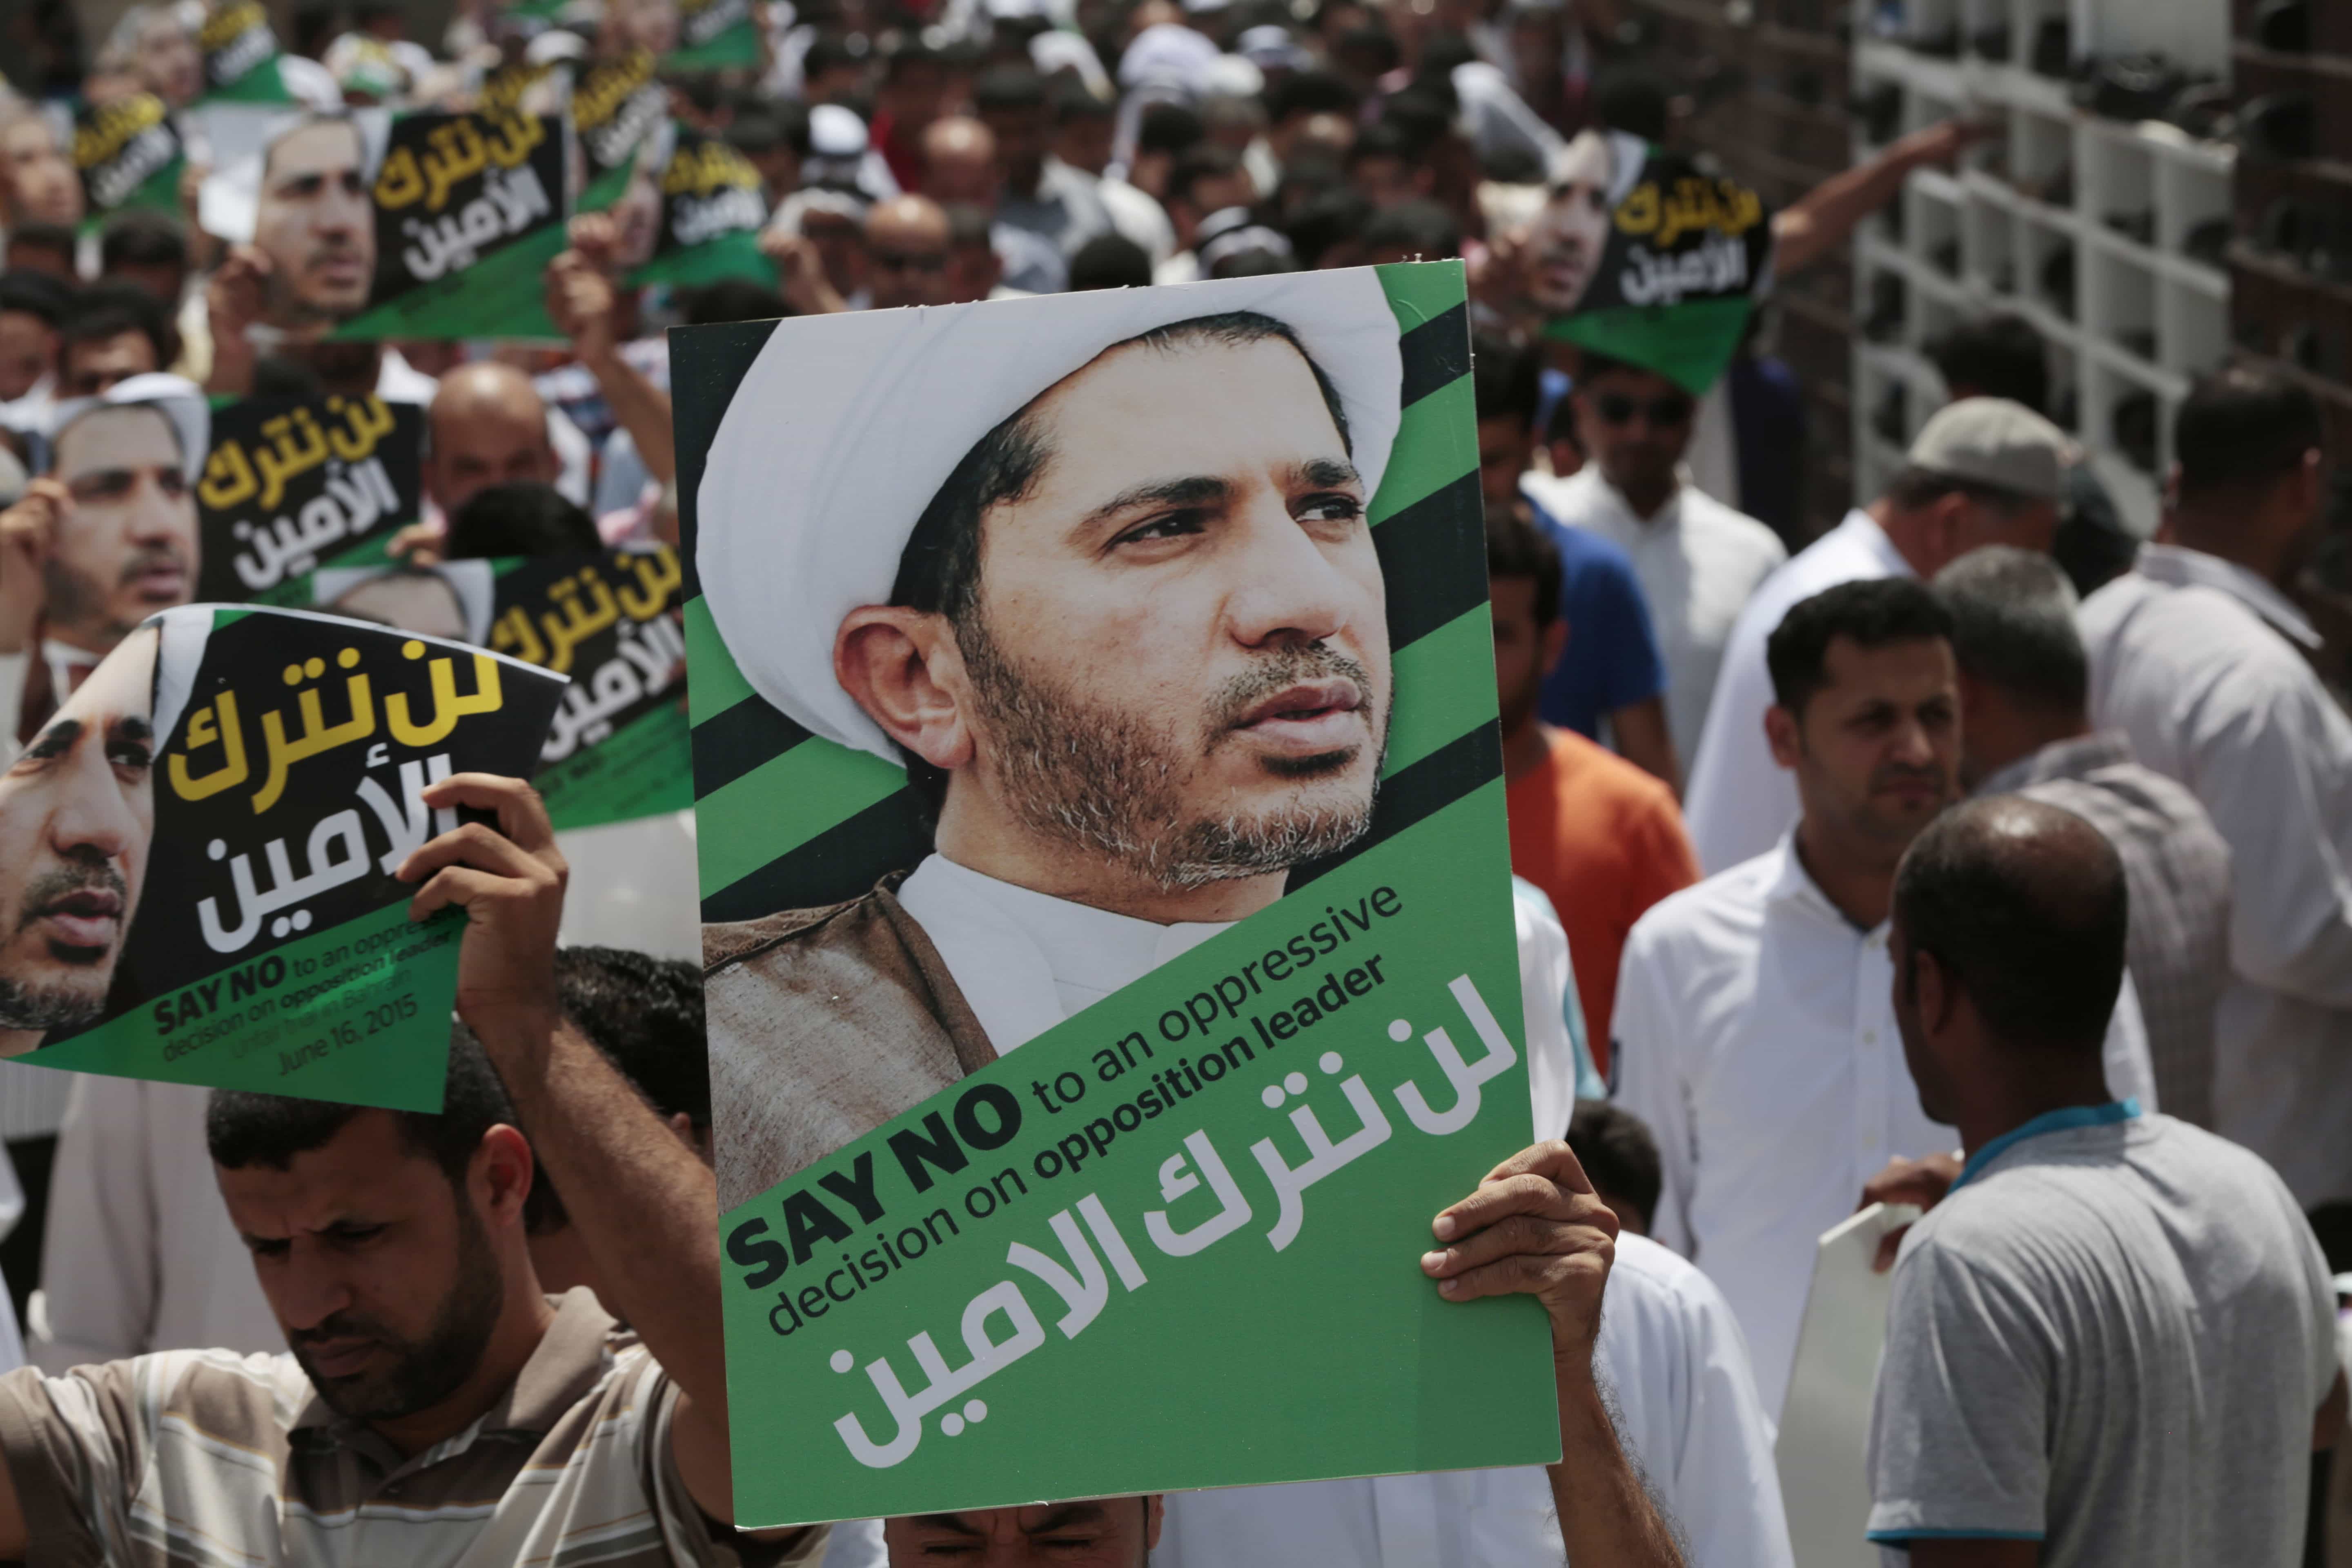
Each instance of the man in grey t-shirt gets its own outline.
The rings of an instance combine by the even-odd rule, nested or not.
[[[2302,1558],[2312,1447],[2333,1443],[2345,1399],[2334,1343],[2335,1298],[2321,1254],[2294,1198],[2260,1158],[2185,1123],[2107,1099],[2099,1049],[2124,971],[2127,899],[2115,850],[2083,819],[2041,802],[2003,796],[1958,806],[1915,841],[1897,875],[1893,918],[1896,1019],[1925,1111],[1958,1128],[1969,1159],[1948,1194],[1904,1239],[1895,1271],[1868,1457],[1874,1500],[1868,1529],[1888,1563],[1927,1568],[2126,1563],[2136,1568],[2293,1568]]]

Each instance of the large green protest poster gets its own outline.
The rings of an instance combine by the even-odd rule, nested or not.
[[[677,616],[682,570],[677,551],[662,549],[440,563],[426,568],[394,563],[319,570],[306,584],[317,609],[469,642],[569,679],[531,775],[559,831],[682,811],[693,804],[685,699],[685,648]]]
[[[1544,1315],[1525,1297],[1449,1305],[1417,1268],[1431,1217],[1526,1140],[1528,1111],[1462,268],[1449,262],[679,331],[671,339],[689,593],[687,616],[737,1521],[751,1526],[1172,1489],[1550,1461],[1559,1455]]]
[[[1744,335],[1755,299],[1768,281],[1772,233],[1769,215],[1757,193],[1675,153],[1625,134],[1594,131],[1578,136],[1554,163],[1548,199],[1531,232],[1532,296],[1549,314],[1545,335],[1657,372],[1700,396],[1720,377]]]
[[[28,824],[29,862],[5,868],[31,915],[0,951],[10,989],[0,1052],[48,1067],[425,1111],[439,1110],[462,919],[408,920],[415,888],[391,875],[415,847],[457,825],[457,813],[426,807],[423,789],[455,772],[527,774],[563,685],[557,678],[484,652],[302,612],[194,605],[151,617],[80,685],[0,783],[0,819]]]
[[[99,105],[82,104],[75,112],[72,133],[73,161],[84,187],[87,226],[95,227],[114,212],[134,207],[177,213],[179,206],[179,184],[185,163],[181,133],[163,100],[151,93],[136,93]]]
[[[372,188],[374,273],[366,308],[337,329],[338,337],[365,339],[499,337],[516,335],[518,320],[543,319],[542,275],[547,263],[562,249],[571,208],[567,174],[569,138],[562,117],[481,112],[408,114],[394,119]]]
[[[370,395],[352,398],[335,395],[312,403],[249,398],[212,411],[210,451],[196,486],[201,549],[196,596],[201,600],[303,605],[312,602],[308,574],[321,568],[359,566],[383,562],[390,539],[421,514],[424,410]]]

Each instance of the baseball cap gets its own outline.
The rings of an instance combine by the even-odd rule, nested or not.
[[[2052,422],[2015,401],[1990,396],[1958,400],[1937,412],[1916,436],[1906,455],[1906,463],[1914,468],[2037,500],[2055,501],[2064,497],[2066,470],[2081,459],[2081,448]]]

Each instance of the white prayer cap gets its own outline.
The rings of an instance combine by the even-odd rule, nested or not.
[[[97,395],[68,400],[56,405],[47,425],[50,466],[54,466],[56,444],[64,432],[83,416],[109,406],[152,406],[169,421],[179,442],[184,476],[192,485],[203,470],[209,450],[209,404],[201,388],[184,377],[163,373],[149,373],[128,377]]]
[[[1117,72],[1122,87],[1165,86],[1197,93],[1220,56],[1216,45],[1198,32],[1176,23],[1158,23],[1139,33],[1122,54]]]
[[[712,442],[699,491],[696,564],[704,595],[726,646],[754,691],[814,733],[898,764],[904,759],[885,732],[835,681],[833,654],[839,626],[854,609],[889,603],[906,547],[923,511],[971,448],[997,426],[1115,344],[1183,321],[1231,312],[1258,312],[1287,326],[1338,393],[1367,495],[1377,489],[1399,425],[1402,374],[1398,326],[1371,268],[950,306],[800,318],[777,328],[736,390]],[[1136,432],[1137,460],[1149,461],[1150,432]]]

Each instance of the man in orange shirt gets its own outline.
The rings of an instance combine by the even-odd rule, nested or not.
[[[1549,895],[1570,938],[1570,956],[1597,1068],[1607,1075],[1609,1030],[1622,949],[1634,921],[1656,901],[1700,879],[1698,866],[1672,793],[1660,780],[1580,735],[1543,725],[1538,712],[1544,679],[1565,651],[1573,630],[1559,615],[1561,567],[1556,548],[1532,522],[1508,510],[1488,513],[1486,531],[1513,870]]]

